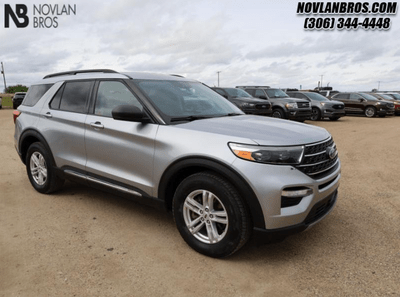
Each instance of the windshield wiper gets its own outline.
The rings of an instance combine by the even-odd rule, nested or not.
[[[201,116],[189,115],[191,116],[179,117],[174,117],[170,119],[170,122],[187,121],[192,121],[201,119],[210,118],[205,116]]]

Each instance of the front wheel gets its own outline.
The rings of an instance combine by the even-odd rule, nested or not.
[[[376,109],[374,107],[370,106],[366,108],[365,111],[365,116],[371,118],[375,116],[376,114]]]
[[[26,167],[28,176],[30,181],[32,185],[38,192],[43,193],[50,193],[55,191],[61,188],[64,182],[64,180],[58,177],[55,173],[52,164],[50,153],[46,149],[43,144],[39,142],[34,142],[28,149],[26,159]]]
[[[274,109],[272,113],[272,117],[277,118],[285,119],[285,115],[283,111],[284,110],[282,110],[278,108],[279,109]]]
[[[321,112],[318,108],[314,107],[315,108],[312,108],[311,120],[314,121],[320,120],[321,118]]]
[[[198,252],[211,257],[218,258],[229,256],[241,248],[250,238],[252,227],[250,216],[247,207],[238,192],[233,185],[223,178],[213,173],[205,172],[202,172],[192,175],[183,180],[176,190],[173,200],[173,215],[178,229],[181,235],[188,245]]]

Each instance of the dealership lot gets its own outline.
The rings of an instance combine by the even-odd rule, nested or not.
[[[327,121],[307,123],[326,128],[332,135],[336,143],[342,163],[342,175],[338,202],[333,212],[324,220],[308,231],[288,238],[282,243],[259,246],[252,241],[238,253],[227,259],[217,260],[200,255],[188,247],[180,236],[170,214],[74,183],[68,183],[58,194],[42,195],[35,191],[29,183],[25,169],[13,147],[13,133],[12,110],[2,109],[0,113],[0,148],[3,159],[0,174],[0,296],[140,296],[163,295],[186,296],[200,293],[204,295],[261,296],[268,294],[275,296],[366,296],[400,296],[400,232],[399,153],[400,117],[381,118],[345,117],[335,122]]]

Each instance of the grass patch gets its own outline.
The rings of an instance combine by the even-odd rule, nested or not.
[[[3,108],[6,107],[11,107],[11,109],[13,105],[12,102],[12,97],[10,96],[3,96],[5,95],[1,96],[2,98],[2,104]]]

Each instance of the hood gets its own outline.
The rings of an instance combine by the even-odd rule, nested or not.
[[[235,137],[243,138],[244,142],[249,139],[261,145],[284,146],[295,145],[299,145],[317,142],[327,139],[330,135],[325,129],[310,125],[287,120],[259,116],[245,115],[221,117],[194,121],[183,124],[176,125],[176,127],[195,131],[199,131],[218,134]]]
[[[332,100],[330,100],[330,103],[335,104],[344,105],[344,103],[340,101]],[[326,102],[328,102],[327,100]]]
[[[309,103],[309,101],[307,100],[297,98],[287,97],[271,97],[270,100],[277,100],[284,101],[288,103],[301,102],[305,103]]]
[[[245,101],[251,103],[264,103],[269,102],[268,100],[264,99],[260,99],[252,97],[232,97],[232,101],[233,100],[237,99],[241,101]]]

